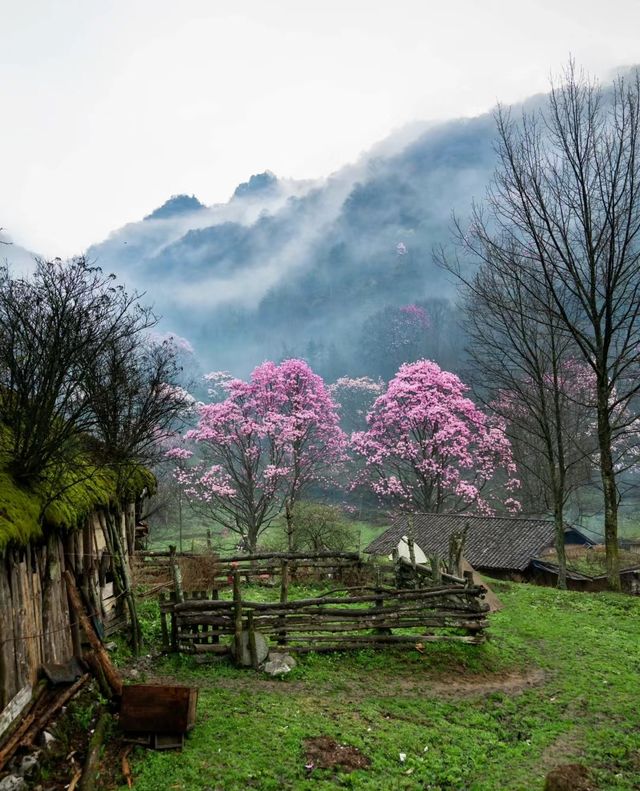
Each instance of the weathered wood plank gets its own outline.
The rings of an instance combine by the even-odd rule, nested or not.
[[[8,703],[0,712],[0,737],[9,729],[12,724],[21,714],[31,702],[33,693],[33,689],[31,684],[26,684]]]

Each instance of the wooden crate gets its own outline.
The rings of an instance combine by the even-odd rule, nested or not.
[[[123,687],[120,715],[120,725],[125,732],[136,733],[169,734],[183,734],[194,728],[198,693],[197,688],[184,686],[150,685],[135,684]]]

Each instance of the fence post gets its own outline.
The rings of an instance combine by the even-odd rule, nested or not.
[[[219,600],[219,591],[215,586],[212,590],[211,599],[214,601]],[[220,641],[219,634],[213,634],[211,638],[211,644],[219,644]],[[215,628],[219,631],[220,627]],[[215,579],[214,582],[215,585]],[[214,631],[216,630],[211,630]]]
[[[234,612],[234,628],[235,650],[235,660],[237,665],[241,667],[242,661],[242,635],[243,631],[242,612],[242,604],[240,587],[239,572],[233,571],[233,590]]]
[[[413,573],[413,588],[419,588],[419,581],[416,566],[414,539],[414,518],[413,514],[408,514],[407,518],[408,532],[407,540],[409,552],[409,557]]]
[[[289,581],[288,566],[288,560],[282,560],[281,569],[281,579],[280,602],[281,604],[285,604],[288,599],[288,585]],[[280,621],[281,629],[278,636],[278,646],[286,645],[287,639],[287,635],[284,628],[286,619],[286,616],[283,610]]]
[[[252,666],[254,670],[258,670],[258,661],[256,640],[255,629],[254,630],[253,612],[249,611],[247,617],[248,638],[251,661]]]
[[[439,586],[442,582],[442,576],[440,556],[436,554],[432,556],[431,555],[430,559],[433,581],[435,587]]]
[[[162,647],[164,652],[169,652],[171,647],[170,644],[167,623],[167,616],[164,605],[167,598],[164,593],[160,593],[159,597],[160,619],[162,639]]]
[[[182,603],[184,600],[184,595],[182,587],[182,576],[176,555],[176,546],[171,544],[169,548],[170,554],[170,563],[177,603]]]
[[[382,589],[377,587],[375,591],[376,596],[375,607],[378,610],[383,610],[384,606],[383,592]],[[378,627],[375,629],[375,633],[381,635],[388,635],[392,634],[391,628],[385,627]],[[380,584],[379,575],[378,577],[377,583]]]

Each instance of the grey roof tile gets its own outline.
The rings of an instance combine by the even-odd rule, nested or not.
[[[528,566],[531,560],[554,542],[554,523],[540,518],[471,516],[464,514],[439,514],[415,513],[414,518],[414,540],[427,555],[439,554],[443,559],[448,557],[450,535],[468,525],[464,554],[469,563],[476,568],[508,569],[522,571]],[[391,527],[366,547],[365,552],[378,555],[389,555],[403,536],[408,534],[407,514],[400,514],[395,518]]]

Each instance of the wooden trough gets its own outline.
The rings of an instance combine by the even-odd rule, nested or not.
[[[143,743],[155,749],[169,749],[183,746],[185,734],[193,729],[195,723],[198,692],[197,688],[182,686],[136,684],[123,686],[120,713],[120,726],[131,740]]]

